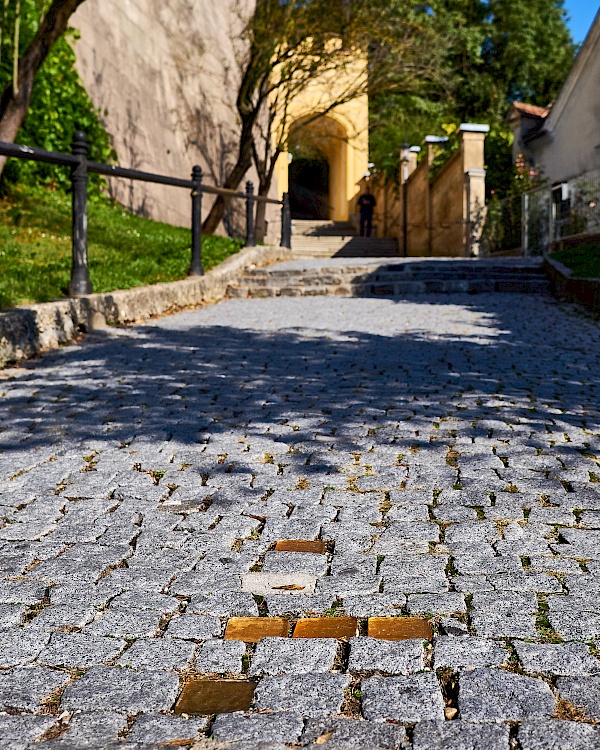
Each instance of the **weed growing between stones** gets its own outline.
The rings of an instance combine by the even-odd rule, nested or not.
[[[454,672],[451,668],[444,667],[437,670],[436,672],[440,685],[444,701],[445,707],[444,711],[446,720],[452,720],[456,718],[458,714],[459,680],[458,673]]]
[[[325,617],[336,617],[345,616],[342,602],[340,599],[336,599],[329,608],[325,609]]]
[[[458,468],[458,459],[461,454],[452,447],[450,447],[446,455],[446,464],[455,468]]]
[[[47,592],[43,600],[31,606],[25,613],[23,619],[23,625],[27,625],[29,623],[33,620],[45,609],[51,606],[50,598]]]
[[[516,674],[523,674],[523,669],[518,657],[518,655],[511,640],[509,639],[504,639],[504,645],[509,653],[509,658],[500,668],[506,671]]]
[[[362,692],[360,688],[361,683],[360,678],[353,678],[348,686],[344,690],[344,698],[341,713],[349,718],[359,719],[362,718],[361,707]]]
[[[556,711],[555,715],[557,719],[576,722],[589,723],[590,719],[587,715],[582,707],[577,706],[561,697],[560,695],[555,695],[556,707]]]
[[[67,685],[62,686],[57,688],[50,693],[47,697],[42,700],[40,713],[44,715],[50,715],[57,716],[59,712],[59,708],[62,695]]]
[[[536,616],[536,629],[539,634],[540,638],[543,643],[562,643],[563,641],[559,634],[555,631],[550,622],[548,617],[549,607],[545,595],[541,594],[537,594],[538,606],[538,613]]]

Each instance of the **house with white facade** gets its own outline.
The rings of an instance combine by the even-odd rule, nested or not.
[[[522,153],[533,167],[539,171],[552,184],[567,181],[583,173],[600,168],[600,16],[599,12],[575,60],[571,70],[555,102],[548,109],[514,101],[508,119],[514,134],[514,157]]]

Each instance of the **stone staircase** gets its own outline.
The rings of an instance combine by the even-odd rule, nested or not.
[[[430,293],[479,293],[490,292],[549,293],[550,288],[540,260],[534,259],[512,258],[490,259],[430,259],[416,258],[398,259],[393,262],[363,258],[353,262],[337,260],[294,260],[266,268],[249,270],[227,291],[230,297],[262,297],[336,295],[390,297]]]
[[[330,258],[334,257],[357,258],[361,257],[374,258],[398,257],[398,244],[396,240],[389,239],[358,237],[354,228],[350,223],[310,220],[293,220],[292,252],[295,257],[310,258]]]

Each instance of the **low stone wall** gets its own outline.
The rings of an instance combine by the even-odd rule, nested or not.
[[[284,248],[267,246],[242,250],[202,277],[194,277],[179,281],[105,293],[87,295],[83,297],[21,307],[0,312],[0,367],[70,343],[86,331],[103,328],[110,324],[128,324],[203,303],[213,302],[223,298],[229,284],[235,280],[242,271],[254,266],[262,266],[291,258],[291,252]]]
[[[552,285],[553,292],[558,298],[577,303],[594,313],[600,313],[600,278],[581,278],[573,277],[572,270],[552,258],[546,258],[544,264],[546,273]]]
[[[596,232],[594,233],[588,233],[577,235],[558,240],[552,243],[551,252],[557,252],[566,249],[578,247],[592,243],[600,243],[600,233]]]

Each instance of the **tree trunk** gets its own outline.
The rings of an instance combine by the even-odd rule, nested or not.
[[[71,16],[74,12],[85,0],[54,0],[42,22],[35,36],[18,62],[18,77],[17,82],[11,81],[4,90],[0,99],[0,141],[13,142],[29,110],[33,86],[36,74],[56,42],[66,30]],[[0,156],[0,175],[4,167],[7,157]]]
[[[243,122],[237,161],[222,187],[232,190],[237,190],[244,177],[252,165],[253,141],[253,129],[257,115],[253,111]],[[210,210],[208,215],[203,224],[202,230],[204,234],[210,235],[215,233],[231,200],[231,196],[218,196]]]

